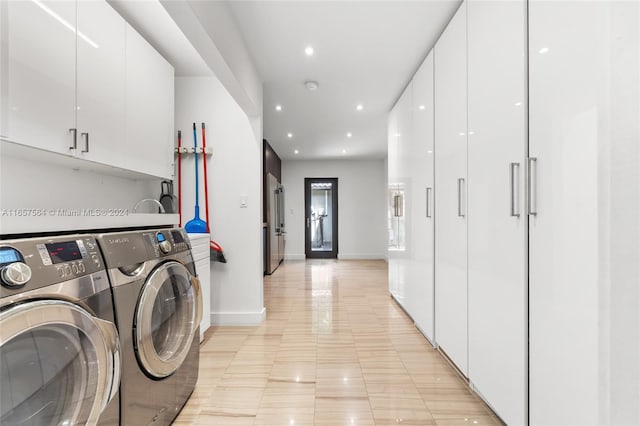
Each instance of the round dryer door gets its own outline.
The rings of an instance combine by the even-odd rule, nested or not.
[[[142,290],[135,317],[135,335],[138,360],[147,373],[156,378],[164,378],[174,373],[183,363],[189,352],[202,315],[200,285],[198,279],[190,274],[184,265],[175,261],[170,261],[159,266],[149,275]]]
[[[120,365],[119,340],[114,324],[97,318],[79,306],[65,301],[39,300],[13,306],[0,312],[0,381],[2,389],[0,393],[0,424],[41,425],[61,425],[96,424],[99,416],[118,388]]]

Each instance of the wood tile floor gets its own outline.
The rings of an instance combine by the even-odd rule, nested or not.
[[[409,318],[389,296],[386,261],[315,260],[284,262],[271,277],[265,277],[264,290],[267,320],[258,327],[217,327],[209,330],[202,346],[198,385],[191,398],[176,420],[175,425],[241,425],[264,426],[320,425],[333,426],[372,425],[500,425],[499,421],[416,329]]]

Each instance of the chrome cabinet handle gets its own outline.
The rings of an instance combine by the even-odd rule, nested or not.
[[[84,132],[80,135],[84,138],[85,144],[85,149],[84,149],[80,152],[85,153],[89,152],[89,133],[85,132]]]
[[[431,218],[432,217],[430,204],[432,203],[430,201],[432,189],[431,187],[427,187],[426,190],[426,216],[427,218]]]
[[[527,162],[527,214],[533,216],[537,215],[537,198],[536,194],[537,188],[536,184],[537,178],[537,157],[528,157]]]
[[[77,129],[75,128],[71,128],[70,127],[69,132],[72,133],[72,144],[69,148],[70,150],[73,149],[73,150],[77,149]]]
[[[520,211],[519,207],[520,201],[519,186],[519,179],[520,163],[510,163],[510,216],[515,217],[520,217]]]
[[[463,205],[462,188],[465,184],[465,179],[463,178],[459,178],[458,181],[458,217],[465,217],[465,208],[463,208]]]
[[[402,217],[403,215],[403,197],[400,193],[394,197],[395,211],[395,217]]]

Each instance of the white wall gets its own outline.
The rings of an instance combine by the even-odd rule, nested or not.
[[[211,324],[257,324],[264,319],[262,270],[261,167],[261,144],[256,143],[256,139],[261,137],[260,127],[254,119],[250,120],[216,77],[176,77],[176,129],[182,131],[184,145],[193,146],[192,122],[197,122],[198,146],[201,146],[201,123],[206,122],[207,146],[212,146],[214,154],[208,160],[209,200],[212,238],[222,246],[228,263],[224,264],[213,262],[211,266]],[[183,224],[194,217],[194,158],[185,156],[182,163],[183,195]],[[205,208],[203,182],[203,165],[200,159],[200,218],[205,220]],[[240,196],[247,196],[248,208],[240,208]]]
[[[245,45],[243,38],[227,5],[223,2],[183,1],[161,0],[161,3],[174,21],[214,74],[245,113],[251,117],[262,117],[262,82]]]
[[[9,210],[15,209],[127,209],[130,215],[134,206],[139,200],[147,198],[158,199],[161,191],[160,183],[162,179],[139,179],[132,177],[135,173],[124,173],[120,176],[105,174],[92,169],[91,163],[82,163],[78,160],[78,167],[70,167],[61,155],[47,154],[40,150],[23,147],[21,155],[12,155],[5,149],[0,149],[0,208]],[[44,232],[59,227],[59,217],[51,217],[34,216],[28,220],[38,221],[37,229]],[[138,213],[157,213],[157,207],[149,203],[140,206]],[[3,233],[12,233],[13,229],[3,228]],[[96,169],[109,169],[106,167],[96,167]],[[109,222],[101,221],[102,226]]]
[[[304,177],[338,178],[338,256],[342,259],[350,259],[367,258],[384,259],[386,254],[386,229],[385,216],[386,176],[383,160],[361,160],[301,161],[284,160],[282,164],[282,182],[285,188],[286,233],[285,259],[305,259],[304,229],[305,225],[304,202]]]

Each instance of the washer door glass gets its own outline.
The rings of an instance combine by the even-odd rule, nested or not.
[[[61,301],[41,300],[14,306],[0,313],[0,381],[2,390],[0,394],[0,424],[41,425],[70,425],[95,423],[107,402],[113,378],[113,358],[98,320],[85,310],[71,303]]]
[[[198,325],[200,321],[201,311],[200,289],[198,280],[190,274],[184,265],[174,261],[170,261],[159,266],[150,274],[143,288],[136,314],[136,327],[137,353],[140,364],[152,377],[161,378],[169,376],[179,368],[188,354]]]

